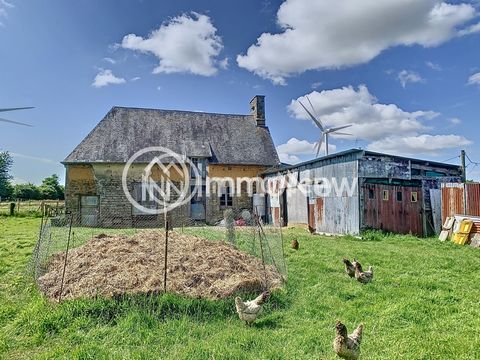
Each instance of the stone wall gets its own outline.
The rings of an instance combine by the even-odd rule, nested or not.
[[[75,224],[80,221],[80,195],[97,195],[96,184],[93,169],[91,165],[67,165],[66,170],[65,204],[67,213],[72,213]]]
[[[131,204],[124,193],[122,183],[123,164],[94,164],[90,165],[67,165],[66,201],[67,211],[72,211],[79,224],[80,220],[80,195],[99,195],[98,218],[98,225],[104,227],[112,227],[117,228],[163,226],[164,222],[163,214],[157,215],[135,215]],[[231,177],[235,179],[240,178],[256,177],[265,168],[257,166],[240,166],[236,165],[228,166],[214,165],[210,164],[207,169],[209,177]],[[213,183],[210,189],[210,196],[206,201],[206,223],[214,224],[223,219],[223,212],[227,207],[220,206],[217,187]],[[245,209],[252,210],[252,198],[248,195],[246,183],[242,183],[239,196],[234,194],[232,209],[236,212]],[[173,210],[170,215],[174,226],[180,226],[189,222],[190,206],[186,204]],[[134,164],[130,169],[127,180],[127,185],[131,195],[133,193],[134,183],[141,183],[144,165]],[[161,177],[159,171],[152,173],[152,178]],[[181,177],[178,177],[177,181],[181,181]]]
[[[224,212],[227,208],[231,208],[235,214],[240,214],[241,210],[247,209],[251,212],[253,209],[253,198],[249,194],[246,182],[242,182],[239,191],[237,191],[237,180],[244,178],[256,178],[265,168],[260,166],[238,165],[227,165],[209,164],[207,171],[210,178],[223,178],[228,177],[234,179],[234,192],[232,205],[231,207],[221,206],[220,201],[218,185],[217,183],[211,183],[209,187],[210,189],[210,195],[207,199],[206,208],[206,220],[208,224],[215,224],[222,220]],[[253,186],[253,193],[257,192],[256,186]]]

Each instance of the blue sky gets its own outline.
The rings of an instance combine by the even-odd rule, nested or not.
[[[354,124],[349,131],[355,136],[331,139],[332,150],[337,151],[357,147],[442,161],[457,156],[464,147],[473,161],[480,161],[480,148],[478,140],[480,105],[480,11],[478,1],[396,0],[339,0],[333,8],[327,0],[245,1],[86,1],[66,1],[30,2],[23,0],[0,0],[0,107],[35,106],[36,109],[2,114],[3,118],[30,123],[35,127],[24,127],[0,122],[0,149],[10,151],[14,156],[13,174],[16,180],[38,183],[52,172],[64,176],[63,166],[59,164],[114,105],[227,113],[249,113],[249,100],[256,94],[266,95],[267,123],[283,160],[293,162],[311,159],[318,132],[299,107],[296,100],[308,94],[322,120],[329,125]],[[470,164],[470,177],[480,179],[479,167]]]

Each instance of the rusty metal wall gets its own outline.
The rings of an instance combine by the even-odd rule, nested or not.
[[[476,184],[467,184],[467,214],[473,216],[480,216],[480,184],[474,183]]]
[[[424,236],[422,205],[423,203],[423,193],[421,187],[417,187],[396,185],[376,184],[367,183],[363,185],[364,201],[363,227],[393,232],[403,234],[413,234],[419,236]],[[417,193],[417,202],[412,202],[412,193]],[[397,197],[397,193],[401,193],[401,201]],[[384,190],[388,196],[388,200],[384,196]]]
[[[314,232],[315,230],[316,223],[315,218],[315,203],[310,199],[309,198],[308,211],[308,227],[311,232]]]
[[[466,184],[461,184],[449,183],[447,184],[442,184],[442,221],[444,222],[448,216],[449,217],[456,215],[461,215],[480,216],[480,184],[476,183]]]
[[[446,184],[442,184],[442,222],[444,223],[447,217],[453,216],[457,214],[464,214],[465,210],[464,205],[464,184],[459,183],[450,183]]]

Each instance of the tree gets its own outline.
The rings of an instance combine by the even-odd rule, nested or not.
[[[31,200],[37,200],[42,198],[42,194],[39,188],[33,184],[29,183],[27,184],[19,184],[15,185],[13,193],[14,199]]]
[[[39,187],[43,199],[47,199],[62,200],[64,199],[64,187],[59,184],[59,179],[58,175],[54,174],[44,179]]]
[[[0,198],[7,198],[11,197],[12,193],[12,188],[9,182],[12,177],[9,172],[13,164],[13,160],[11,156],[8,152],[0,152]]]

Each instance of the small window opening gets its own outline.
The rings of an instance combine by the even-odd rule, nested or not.
[[[388,201],[389,199],[389,191],[387,190],[383,190],[383,201]]]
[[[397,193],[396,197],[398,202],[402,202],[403,200],[403,193],[401,191],[397,191]]]

